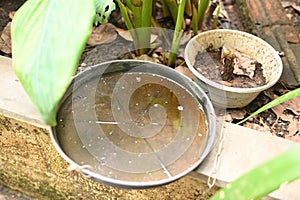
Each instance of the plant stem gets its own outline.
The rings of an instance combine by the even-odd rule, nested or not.
[[[128,8],[132,11],[133,15],[134,27],[136,28],[140,28],[142,24],[141,23],[141,15],[142,9],[141,11],[142,1],[140,0],[127,0],[126,3]]]
[[[198,21],[197,19],[198,23],[198,30],[201,30],[202,28],[203,23],[205,14],[207,9],[209,5],[210,0],[199,0],[198,3]]]
[[[127,9],[123,3],[119,0],[117,0],[117,2],[120,8],[121,13],[124,19],[125,24],[129,31],[133,40],[133,42],[136,49],[139,45],[138,43],[138,39],[137,34],[131,21],[129,17],[129,15]]]
[[[192,20],[191,24],[193,31],[194,35],[197,35],[198,33],[198,23],[197,10],[194,4],[192,4],[192,9],[193,13],[192,16]]]
[[[215,9],[217,9],[216,12],[216,16],[215,16],[213,24],[212,29],[216,29],[218,24],[219,17],[220,11],[222,5],[222,1],[221,0],[218,4],[217,8]]]
[[[180,44],[180,40],[183,32],[182,27],[182,25],[184,17],[184,12],[185,8],[186,0],[179,0],[178,12],[177,17],[176,23],[175,30],[174,34],[171,48],[170,53],[168,60],[168,66],[174,66],[177,55],[177,52]]]
[[[170,14],[170,10],[169,12],[168,6],[166,2],[166,0],[162,0],[161,3],[162,3],[163,15],[165,17],[169,16]]]
[[[186,3],[185,8],[185,12],[189,17],[192,16],[192,11],[193,13],[192,9],[192,5],[191,1],[193,0],[187,0]]]
[[[137,30],[138,32],[140,47],[140,54],[146,54],[149,50],[150,46],[151,32],[151,24],[152,12],[153,0],[143,0],[142,3],[142,7],[141,20],[141,29]]]
[[[177,0],[164,0],[166,5],[167,5],[168,8],[170,12],[174,22],[178,21],[177,20],[178,8],[176,1]]]

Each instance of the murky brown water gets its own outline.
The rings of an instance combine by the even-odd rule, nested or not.
[[[165,77],[149,73],[131,72],[119,72],[93,77],[86,82],[78,81],[73,84],[73,94],[66,98],[58,114],[58,125],[56,129],[58,139],[65,153],[74,161],[80,165],[89,165],[94,172],[110,180],[134,182],[148,182],[168,180],[185,174],[199,164],[200,157],[205,147],[207,138],[207,124],[202,106],[193,94],[175,82]]]

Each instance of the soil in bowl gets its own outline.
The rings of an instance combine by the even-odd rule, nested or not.
[[[261,86],[267,83],[263,72],[262,64],[250,57],[243,53],[236,50],[229,46],[224,45],[218,49],[215,49],[211,46],[207,48],[205,52],[198,52],[195,61],[195,67],[202,75],[211,80],[226,86],[241,88],[251,88]]]

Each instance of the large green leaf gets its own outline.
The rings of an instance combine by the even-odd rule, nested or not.
[[[14,17],[12,24],[12,45],[13,65],[16,73],[27,93],[39,111],[45,123],[49,125],[56,126],[56,121],[55,117],[58,105],[75,72],[77,64],[89,35],[91,30],[95,14],[95,0],[84,1],[80,0],[28,0],[17,12]]]
[[[300,147],[299,145],[268,161],[255,168],[247,173],[246,173],[236,180],[229,184],[214,195],[210,200],[233,200],[260,199],[275,190],[279,188],[282,184],[286,184],[300,178]]]

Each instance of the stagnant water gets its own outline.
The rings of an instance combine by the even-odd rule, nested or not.
[[[195,95],[174,81],[166,77],[146,72],[132,72],[128,71],[95,75],[85,81],[79,80],[68,90],[73,92],[64,101],[58,113],[58,125],[55,130],[59,143],[66,155],[80,165],[89,165],[94,173],[112,180],[136,182],[145,182],[158,181],[178,176],[195,167],[199,161],[207,140],[207,123],[202,106]]]

